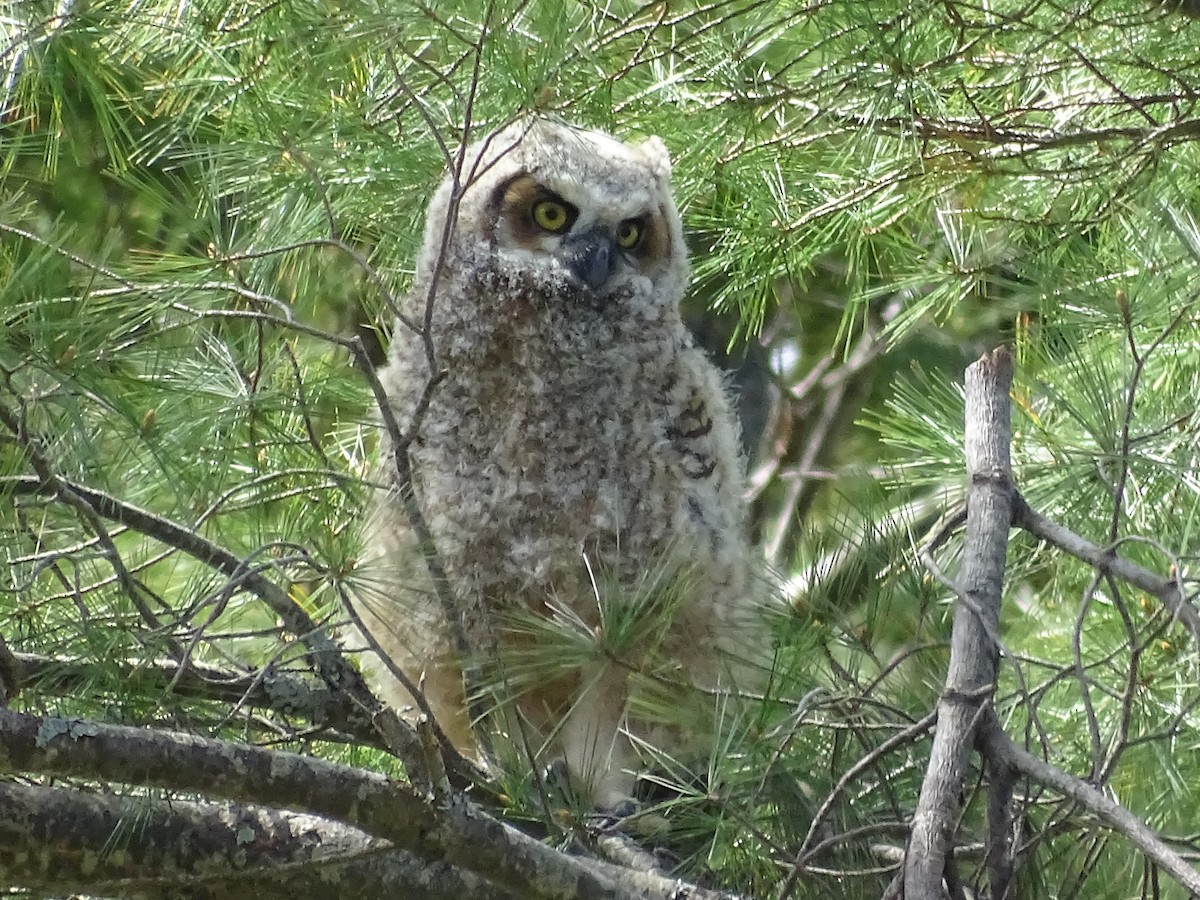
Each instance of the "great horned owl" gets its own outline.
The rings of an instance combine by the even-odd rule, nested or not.
[[[382,490],[371,530],[376,560],[388,573],[372,600],[359,603],[361,617],[382,648],[423,692],[444,730],[465,750],[474,747],[463,693],[462,652],[473,655],[491,680],[517,672],[542,639],[528,619],[554,621],[593,648],[512,680],[509,709],[500,727],[525,729],[523,745],[564,763],[573,780],[602,809],[625,801],[633,787],[632,738],[666,733],[630,704],[636,683],[725,689],[730,671],[746,668],[751,596],[736,422],[719,373],[694,344],[678,313],[690,270],[679,215],[671,196],[669,157],[659,138],[635,144],[538,118],[513,124],[466,150],[459,178],[447,177],[430,204],[417,272],[380,379],[401,433],[416,427],[410,444],[411,488],[445,575],[450,610],[439,600],[401,499],[394,440],[382,440]],[[413,697],[376,661],[367,666],[388,703],[411,710]],[[620,614],[640,604],[649,622],[640,631]],[[676,598],[664,604],[646,596],[658,589]],[[427,330],[429,347],[412,325]]]

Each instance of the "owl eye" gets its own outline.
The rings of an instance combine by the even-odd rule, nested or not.
[[[628,250],[636,248],[643,238],[643,226],[641,221],[637,219],[630,219],[622,222],[617,226],[616,238],[618,245],[622,248]]]
[[[532,219],[536,225],[549,232],[558,234],[567,230],[574,219],[573,211],[564,203],[556,200],[544,199],[535,203],[531,210]]]

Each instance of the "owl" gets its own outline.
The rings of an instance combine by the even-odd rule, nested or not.
[[[431,200],[417,270],[380,377],[412,477],[400,478],[393,435],[382,437],[380,489],[369,531],[376,587],[356,604],[363,626],[424,697],[447,736],[469,753],[476,747],[471,714],[482,700],[464,690],[464,668],[479,675],[489,720],[538,762],[564,764],[572,784],[602,810],[628,806],[639,765],[638,749],[694,740],[693,728],[663,721],[662,709],[698,708],[753,677],[748,662],[761,650],[752,595],[737,425],[722,377],[686,331],[678,311],[690,274],[683,232],[670,187],[671,163],[658,138],[635,143],[541,118],[518,121],[466,149],[459,175],[447,177]],[[415,699],[377,658],[364,663],[385,701],[411,711]],[[418,511],[429,540],[419,540],[403,493]]]

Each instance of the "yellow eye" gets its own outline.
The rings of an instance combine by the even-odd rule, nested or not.
[[[640,221],[631,219],[623,222],[618,226],[616,236],[617,242],[620,247],[624,249],[633,249],[640,243],[643,233],[643,229]]]
[[[572,218],[569,210],[563,203],[553,200],[541,200],[533,205],[531,212],[534,223],[545,230],[554,233],[561,233],[569,227]]]

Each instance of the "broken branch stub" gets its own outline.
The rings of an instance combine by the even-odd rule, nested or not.
[[[1013,493],[1010,456],[1012,356],[1003,346],[983,356],[966,371],[966,459],[968,479],[968,509],[962,567],[954,586],[958,596],[952,632],[950,659],[944,691],[938,703],[937,727],[930,758],[914,818],[904,873],[905,900],[940,900],[944,895],[942,884],[951,851],[975,730],[989,705],[994,690],[1000,650],[998,624]]]

